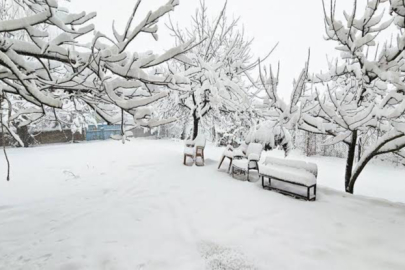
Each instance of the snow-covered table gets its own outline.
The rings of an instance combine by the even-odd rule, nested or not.
[[[312,201],[316,200],[316,188],[318,169],[316,164],[302,161],[281,159],[269,157],[268,156],[260,167],[259,174],[262,180],[262,184],[263,188],[277,191],[281,193]],[[304,187],[304,194],[296,187]],[[268,179],[268,184],[264,183],[266,178]],[[276,180],[272,184],[272,179]]]

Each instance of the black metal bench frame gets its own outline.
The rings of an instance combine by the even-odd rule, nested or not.
[[[263,189],[274,190],[282,194],[291,196],[296,198],[303,199],[309,201],[315,201],[316,199],[316,184],[309,186],[308,186],[304,184],[294,182],[282,179],[264,174],[259,174],[259,178],[260,176],[262,180],[262,185]],[[271,179],[273,179],[282,182],[288,183],[294,185],[305,187],[307,188],[307,196],[305,196],[292,192],[274,187],[271,184]],[[314,195],[311,199],[311,192],[310,192],[313,187],[314,191]],[[268,185],[265,184],[265,178],[268,178]]]

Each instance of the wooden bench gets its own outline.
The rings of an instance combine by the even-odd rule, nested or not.
[[[316,164],[302,161],[282,159],[267,157],[264,162],[260,167],[259,174],[262,180],[262,187],[270,190],[274,190],[283,194],[289,195],[294,197],[311,201],[316,201],[316,192],[318,169]],[[291,189],[302,189],[303,191],[299,192],[295,191],[291,191]],[[267,183],[264,182],[267,178]]]

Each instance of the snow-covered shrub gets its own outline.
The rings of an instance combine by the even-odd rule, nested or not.
[[[288,130],[274,121],[266,121],[261,124],[256,128],[250,131],[245,140],[247,144],[252,143],[260,143],[264,146],[264,150],[271,150],[275,149],[279,147],[283,149],[285,153],[285,156],[287,156],[293,148],[292,140],[291,139],[291,135]]]

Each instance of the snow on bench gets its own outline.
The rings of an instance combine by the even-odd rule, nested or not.
[[[263,188],[279,191],[279,192],[294,196],[308,200],[316,200],[316,184],[318,172],[317,164],[302,161],[282,159],[267,157],[264,162],[260,167],[259,174],[262,179],[262,184]],[[306,188],[306,194],[304,195],[296,191],[291,191],[290,185],[300,186]],[[287,188],[282,188],[272,185],[272,179],[286,183],[288,183]],[[265,184],[265,178],[268,178],[268,184]]]
[[[234,156],[235,157],[237,157],[244,156],[247,150],[248,146],[243,142],[239,147],[234,149],[231,145],[228,145],[224,151],[222,155],[221,160],[219,164],[218,169],[220,169],[222,164],[225,159],[225,158],[229,159],[229,163],[228,172],[230,172]]]
[[[256,143],[250,143],[246,151],[246,155],[238,156],[234,155],[234,159],[232,165],[232,175],[234,178],[235,172],[235,170],[242,171],[247,177],[247,181],[249,181],[249,171],[251,170],[255,170],[259,171],[259,167],[258,163],[260,159],[263,148],[262,144]]]
[[[190,166],[187,162],[188,157],[192,159],[193,163],[191,163],[192,166],[194,162],[197,166],[204,166],[205,160],[204,151],[206,143],[206,139],[204,135],[202,134],[198,134],[198,136],[194,139],[196,140],[189,140],[185,141],[184,155],[184,159],[183,164],[189,166]],[[200,161],[197,159],[200,158]]]

